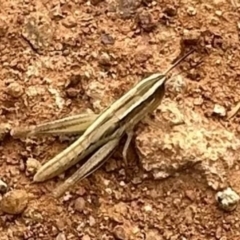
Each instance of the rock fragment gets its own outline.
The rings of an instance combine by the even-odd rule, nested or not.
[[[115,41],[114,38],[109,34],[105,33],[101,35],[101,42],[106,45],[113,45]]]
[[[75,18],[71,16],[69,16],[65,18],[62,22],[63,26],[67,28],[73,28],[77,26],[77,23]]]
[[[6,89],[6,93],[12,97],[17,98],[19,98],[23,93],[23,88],[20,84],[16,82],[13,82],[9,84]]]
[[[121,240],[125,240],[127,239],[125,231],[123,226],[119,225],[118,225],[113,229],[113,233],[116,239]]]
[[[85,202],[84,198],[80,197],[76,199],[74,205],[74,209],[79,212],[80,212],[80,213],[84,211],[86,204],[86,200]]]
[[[185,29],[183,30],[183,34],[182,43],[185,45],[196,45],[198,42],[201,36],[201,32],[198,30],[191,30]]]
[[[159,115],[156,111],[154,123],[158,128],[147,126],[138,133],[136,139],[136,147],[143,169],[151,174],[156,179],[163,179],[173,175],[184,168],[196,168],[200,169],[209,186],[215,190],[220,189],[225,186],[226,178],[226,166],[231,167],[237,164],[239,158],[240,142],[235,133],[227,130],[222,126],[192,110],[191,103],[187,103],[186,99],[184,103],[177,103],[169,99],[165,98],[159,107]]]
[[[215,104],[213,111],[213,113],[222,117],[226,116],[226,109],[222,106],[218,104]]]
[[[34,175],[41,166],[41,163],[37,160],[33,158],[28,158],[26,163],[26,167],[29,174]]]
[[[24,190],[12,190],[4,195],[0,203],[0,207],[2,211],[6,213],[15,215],[20,214],[25,210],[28,204],[28,195],[26,191]]]
[[[176,10],[175,6],[171,5],[167,5],[165,9],[163,11],[167,16],[172,17],[176,16],[177,14],[177,8]]]
[[[108,54],[105,52],[103,52],[99,57],[99,59],[98,60],[100,65],[105,66],[110,66],[111,64],[111,59],[109,55],[110,54]]]
[[[156,24],[153,19],[151,14],[149,12],[145,11],[142,12],[137,15],[136,22],[138,26],[142,29],[147,32],[150,32],[154,30],[156,26]]]
[[[189,6],[187,10],[188,15],[191,16],[195,16],[197,13],[196,8],[195,8],[191,6]]]
[[[239,195],[233,190],[229,187],[225,189],[225,190],[217,192],[216,197],[217,202],[219,207],[223,210],[229,212],[235,210],[240,199]]]

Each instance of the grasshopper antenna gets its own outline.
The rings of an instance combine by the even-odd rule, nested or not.
[[[201,58],[199,62],[194,66],[190,67],[190,69],[186,70],[182,70],[179,72],[173,75],[172,77],[174,77],[180,74],[185,73],[185,72],[190,70],[199,66],[204,62],[204,58]]]
[[[189,52],[179,59],[173,64],[172,65],[171,67],[167,69],[164,73],[164,75],[166,75],[173,69],[183,61],[190,55],[194,52],[194,49],[190,50]]]

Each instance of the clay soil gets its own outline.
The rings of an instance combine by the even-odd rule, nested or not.
[[[232,240],[240,240],[240,207],[231,212],[223,212],[216,204],[215,195],[218,190],[230,186],[240,194],[239,147],[229,152],[232,144],[238,145],[240,116],[237,112],[231,119],[227,117],[240,101],[240,51],[239,40],[240,22],[238,1],[230,1],[219,0],[205,1],[183,0],[179,1],[123,0],[68,0],[34,0],[6,0],[0,2],[0,121],[2,129],[32,125],[84,112],[88,110],[98,113],[121,96],[141,79],[153,73],[165,70],[173,60],[190,49],[197,50],[176,71],[188,87],[177,95],[166,93],[166,98],[179,105],[191,106],[191,110],[201,121],[208,134],[201,130],[195,132],[198,137],[200,132],[206,135],[206,150],[216,148],[224,159],[230,158],[231,164],[222,164],[216,175],[220,176],[220,180],[213,180],[214,170],[208,176],[202,169],[209,169],[209,159],[212,155],[199,150],[201,146],[201,140],[188,147],[194,147],[192,152],[183,146],[175,151],[174,145],[169,154],[161,150],[161,154],[164,153],[166,176],[159,179],[155,166],[160,153],[148,150],[158,147],[165,135],[170,133],[165,129],[163,134],[157,134],[156,124],[152,128],[151,137],[143,137],[148,136],[151,126],[141,125],[136,134],[138,151],[130,155],[128,169],[123,163],[120,151],[102,167],[59,199],[54,199],[50,192],[63,181],[70,172],[40,184],[32,183],[33,176],[27,165],[27,161],[34,159],[43,164],[69,145],[76,137],[38,137],[15,139],[8,134],[0,141],[0,177],[8,186],[7,191],[25,190],[28,196],[20,201],[27,206],[18,214],[9,214],[1,208],[0,217],[0,240],[41,239],[51,240],[80,239],[84,240],[97,239],[195,240],[205,239]],[[204,161],[200,169],[190,164],[181,169],[179,161],[188,161],[188,153],[194,163],[195,149],[199,161]],[[173,172],[167,170],[176,158],[176,165]],[[220,132],[215,138],[211,134],[212,128]],[[191,126],[192,139],[194,131],[200,124]],[[175,154],[171,161],[166,156]],[[161,129],[161,120],[156,123]],[[214,162],[220,161],[217,154]],[[174,134],[168,141],[176,139]],[[2,199],[7,193],[1,193]],[[190,135],[184,134],[191,140]]]

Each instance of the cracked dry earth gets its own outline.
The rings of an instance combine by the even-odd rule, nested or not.
[[[240,142],[239,133],[240,116],[238,112],[240,97],[239,72],[240,58],[239,36],[240,26],[239,11],[240,3],[234,0],[230,1],[216,0],[211,1],[123,0],[71,0],[37,1],[21,0],[6,0],[0,2],[0,126],[1,132],[0,153],[0,240],[37,239],[54,239],[58,240],[73,239],[103,239],[190,240],[206,239],[213,240],[240,240],[240,211],[238,207],[230,212],[224,212],[218,207],[215,197],[217,191],[230,187],[240,194],[240,173],[239,164]],[[54,199],[50,194],[72,171],[41,184],[33,184],[32,179],[36,166],[47,161],[71,143],[76,137],[48,137],[13,139],[7,132],[13,127],[32,125],[88,111],[98,113],[121,96],[136,83],[151,73],[165,70],[174,59],[186,48],[196,48],[196,52],[190,57],[174,72],[175,76],[167,88],[163,102],[152,115],[150,120],[138,125],[129,155],[127,170],[122,161],[121,148],[104,166],[59,199]]]

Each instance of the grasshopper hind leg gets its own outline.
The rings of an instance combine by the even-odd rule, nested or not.
[[[133,137],[133,130],[129,130],[131,131],[127,132],[127,139],[124,146],[123,151],[122,153],[125,166],[126,168],[128,164],[127,155],[130,144]]]

